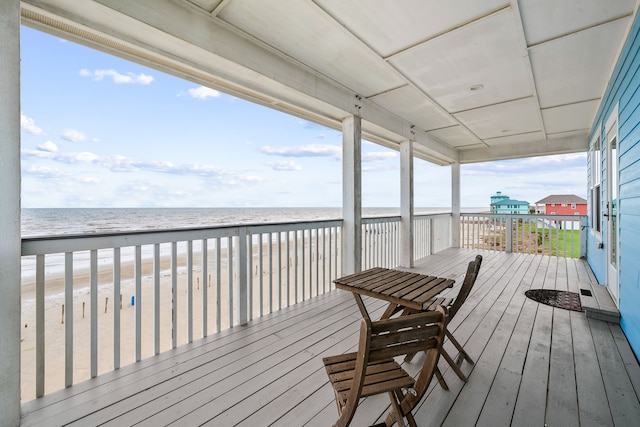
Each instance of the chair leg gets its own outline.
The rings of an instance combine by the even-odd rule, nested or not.
[[[445,329],[445,334],[446,336],[452,343],[468,363],[473,364],[475,364],[473,360],[464,349],[462,346],[448,330],[449,329]]]
[[[446,351],[445,349],[442,349],[441,352],[442,357],[446,360],[451,367],[458,376],[459,378],[465,382],[467,382],[467,379],[460,369],[460,368]]]
[[[434,373],[440,385],[445,391],[449,391],[449,388],[440,371],[438,367],[436,366]]]
[[[397,395],[402,395],[400,390],[395,390],[397,391],[392,391],[388,392],[392,405],[392,414],[394,414],[399,427],[405,427],[405,425],[401,409],[398,400]]]

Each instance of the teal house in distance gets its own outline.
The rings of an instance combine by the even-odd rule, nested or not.
[[[491,196],[491,201],[490,205],[491,213],[502,214],[529,214],[529,203],[525,201],[515,200],[511,199],[507,196],[498,191],[495,196]]]

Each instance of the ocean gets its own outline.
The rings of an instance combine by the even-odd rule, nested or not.
[[[23,209],[21,226],[22,238],[34,237],[136,231],[141,230],[154,230],[199,227],[212,227],[224,225],[277,223],[316,220],[330,220],[342,218],[342,208],[41,208],[37,209]],[[363,217],[396,216],[400,214],[399,208],[363,208]],[[451,208],[415,208],[415,214],[430,214],[450,212]],[[462,211],[482,212],[482,208],[469,208]]]

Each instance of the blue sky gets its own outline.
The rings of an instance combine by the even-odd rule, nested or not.
[[[22,49],[22,207],[27,208],[50,207],[340,207],[342,202],[341,139],[340,132],[236,98],[160,72],[23,26],[21,43]],[[551,194],[575,194],[586,198],[586,154],[578,154],[496,162],[461,166],[462,207],[485,207],[496,191],[532,203]],[[366,141],[363,145],[363,207],[399,207],[399,153]],[[415,206],[420,207],[450,207],[450,169],[416,159],[415,164]]]

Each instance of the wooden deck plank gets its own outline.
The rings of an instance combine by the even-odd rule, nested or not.
[[[640,367],[619,326],[588,318],[582,313],[551,308],[526,298],[523,293],[530,288],[574,290],[579,282],[596,283],[592,272],[584,260],[462,249],[448,249],[419,261],[411,271],[455,279],[457,285],[445,293],[455,297],[469,262],[479,253],[485,258],[475,288],[449,327],[477,363],[473,365],[463,362],[462,371],[470,376],[467,383],[462,382],[442,359],[438,364],[451,390],[443,391],[435,379],[429,386],[426,397],[415,412],[419,426],[440,425],[570,425],[591,426],[628,425],[640,418]],[[120,425],[141,421],[142,425],[192,424],[217,425],[327,426],[338,418],[334,397],[322,365],[321,357],[355,350],[360,313],[351,294],[337,290],[250,322],[247,326],[233,328],[110,373],[23,405],[23,425],[98,424],[104,422]],[[381,421],[389,408],[387,396],[373,396],[362,401],[352,425],[369,425]],[[366,298],[367,309],[379,317],[386,304]],[[402,365],[414,375],[422,358],[418,354],[412,362]],[[446,349],[454,355],[453,347],[447,342]]]
[[[608,323],[609,328],[615,341],[618,351],[622,359],[630,380],[637,396],[640,396],[640,366],[629,345],[628,341],[619,324]]]
[[[574,358],[575,364],[576,384],[579,412],[580,425],[584,427],[613,426],[613,423],[602,376],[589,326],[588,320],[583,313],[571,312],[571,323],[573,334]]]
[[[596,319],[589,319],[589,323],[594,342],[600,368],[602,375],[613,420],[616,426],[636,425],[640,419],[640,403],[634,389],[607,323]]]
[[[552,321],[552,308],[539,303],[529,344],[520,387],[512,420],[512,425],[521,426],[544,426],[548,378],[548,369],[550,356]]]
[[[537,309],[537,304],[531,300],[525,298],[518,318],[501,361],[498,371],[489,391],[477,423],[477,425],[487,426],[510,425],[517,397],[528,347]],[[532,287],[541,262],[543,257],[532,258],[530,267],[521,282],[520,289],[523,293]]]
[[[570,311],[565,309],[553,308],[552,332],[547,401],[547,406],[545,422],[549,425],[560,425],[568,427],[579,426],[578,407],[575,379],[575,373],[574,354],[572,342],[571,322]]]

